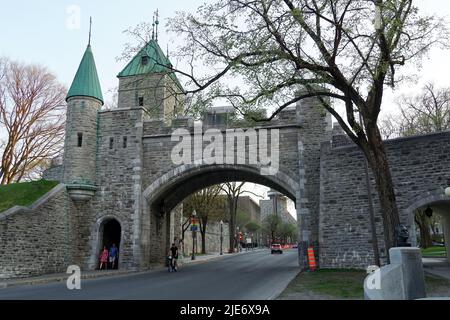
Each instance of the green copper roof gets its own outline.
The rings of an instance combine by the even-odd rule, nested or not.
[[[140,75],[152,73],[168,73],[172,65],[170,61],[164,54],[158,44],[155,40],[150,40],[139,52],[127,65],[118,75],[119,78],[124,77]],[[182,91],[183,89],[181,85],[174,72],[170,72],[169,75],[175,82]],[[142,57],[148,57],[146,64],[143,64]]]
[[[79,96],[83,96],[95,98],[99,100],[103,103],[104,102],[100,85],[93,55],[90,44],[88,45],[71,86],[67,95],[66,101],[71,97]]]

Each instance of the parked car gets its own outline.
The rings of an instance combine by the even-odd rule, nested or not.
[[[271,254],[278,253],[282,254],[283,252],[282,246],[279,244],[272,244],[271,247]]]

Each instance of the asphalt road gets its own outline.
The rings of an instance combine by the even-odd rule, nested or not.
[[[43,285],[23,286],[0,289],[0,300],[13,299],[23,300],[34,299],[55,299],[59,300],[96,299],[112,299],[191,300],[263,300],[276,298],[299,271],[296,250],[288,250],[281,254],[270,254],[270,250],[260,250],[253,252],[230,256],[225,256],[211,261],[194,264],[185,264],[177,273],[169,273],[165,270],[154,271],[143,273],[85,280],[81,281],[81,290],[68,290],[65,282],[52,283]]]

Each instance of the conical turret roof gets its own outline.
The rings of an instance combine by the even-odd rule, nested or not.
[[[91,47],[92,46],[88,45],[80,64],[77,72],[67,95],[66,102],[70,97],[81,96],[96,98],[97,99],[104,103],[102,92],[92,51]]]

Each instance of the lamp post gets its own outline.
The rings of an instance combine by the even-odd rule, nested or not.
[[[450,196],[450,187],[447,187],[445,190],[445,194],[446,196]]]
[[[220,255],[223,255],[223,222],[221,219],[220,224]]]
[[[195,260],[195,249],[196,231],[196,226],[197,228],[196,221],[196,213],[195,208],[192,213],[191,227],[192,233],[192,253],[191,260]]]
[[[239,228],[237,225],[236,230],[236,252],[239,252]]]

